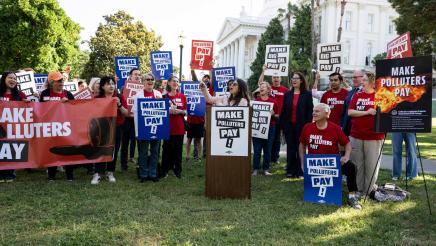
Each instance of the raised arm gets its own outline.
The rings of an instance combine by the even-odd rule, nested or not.
[[[262,71],[259,77],[258,81],[258,85],[260,85],[260,83],[264,81],[264,73],[267,68],[266,64],[264,64],[262,68]]]

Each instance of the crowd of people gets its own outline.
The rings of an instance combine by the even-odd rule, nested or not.
[[[286,142],[286,177],[297,179],[303,177],[303,154],[341,154],[342,173],[346,176],[349,193],[348,204],[354,208],[360,209],[359,196],[375,190],[378,173],[382,144],[385,135],[374,131],[374,122],[376,113],[374,99],[375,93],[374,89],[375,77],[373,73],[356,70],[353,75],[353,87],[348,85],[340,73],[329,74],[328,90],[322,92],[317,89],[320,78],[317,74],[312,91],[308,87],[308,83],[304,74],[299,72],[293,72],[290,77],[290,88],[283,86],[281,76],[271,76],[272,83],[266,82],[264,73],[267,68],[265,65],[259,78],[257,94],[252,99],[246,81],[238,79],[228,81],[226,94],[214,97],[214,91],[209,75],[204,75],[199,82],[200,89],[206,99],[207,105],[230,106],[250,106],[250,100],[273,103],[268,139],[252,138],[253,148],[253,168],[252,175],[259,175],[261,170],[264,175],[271,176],[271,164],[279,162],[279,156],[282,134]],[[184,135],[187,134],[185,162],[191,159],[191,143],[193,142],[193,160],[198,161],[205,157],[206,149],[205,116],[187,116],[187,98],[180,91],[180,79],[174,75],[157,88],[155,78],[150,72],[142,76],[140,69],[131,69],[128,80],[143,83],[145,89],[134,96],[133,112],[136,112],[136,99],[141,98],[168,98],[170,102],[170,138],[166,140],[136,140],[137,121],[128,112],[127,102],[121,92],[123,88],[116,88],[116,78],[109,76],[90,79],[89,88],[95,98],[115,98],[117,105],[117,112],[114,155],[111,162],[86,165],[93,174],[91,184],[96,185],[106,177],[109,182],[116,182],[115,173],[119,150],[120,156],[121,171],[127,171],[130,165],[136,166],[139,182],[151,181],[156,182],[167,177],[171,170],[178,179],[182,177]],[[393,180],[398,180],[401,175],[401,159],[402,141],[405,139],[408,153],[406,179],[416,178],[416,154],[414,134],[404,133],[393,133],[394,161]],[[59,72],[49,72],[45,89],[39,95],[39,102],[54,101],[67,102],[74,99],[73,95],[64,89],[65,76]],[[18,90],[15,72],[4,72],[1,77],[0,90],[0,101],[29,101],[26,96]],[[14,170],[2,170],[0,174],[0,181],[12,181],[16,178]],[[65,165],[66,180],[73,181],[75,165]],[[48,167],[48,180],[55,181],[59,167]],[[198,81],[194,71],[192,71],[193,81]],[[319,99],[320,103],[314,106],[314,98]],[[80,86],[84,90],[86,83],[82,82]],[[134,159],[137,148],[138,158]]]

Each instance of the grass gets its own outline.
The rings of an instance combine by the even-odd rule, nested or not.
[[[83,168],[75,171],[76,180],[72,183],[67,182],[62,174],[58,174],[60,179],[54,183],[47,183],[44,170],[31,172],[19,171],[16,183],[0,183],[0,216],[2,225],[0,227],[0,245],[172,245],[227,245],[231,244],[288,245],[324,244],[335,245],[339,244],[346,245],[436,245],[436,215],[429,216],[424,190],[422,177],[409,183],[409,190],[412,194],[411,199],[401,203],[378,203],[369,200],[363,205],[363,211],[356,211],[346,206],[338,207],[326,205],[317,205],[303,202],[303,180],[284,179],[284,164],[274,166],[273,170],[274,175],[270,177],[258,176],[252,178],[252,200],[210,200],[205,197],[204,163],[196,163],[192,162],[184,163],[183,178],[180,180],[172,176],[157,183],[138,183],[134,170],[130,169],[127,173],[116,172],[117,184],[111,184],[106,181],[96,186],[89,185],[91,178]],[[426,176],[434,213],[436,213],[436,176]],[[382,171],[379,178],[379,184],[390,180],[390,172]],[[343,202],[346,203],[346,195],[344,191]]]
[[[427,159],[436,160],[436,126],[432,126],[432,132],[430,133],[417,133],[417,140],[419,145],[420,151],[422,158]],[[383,154],[390,155],[392,155],[392,148],[391,133],[388,133],[387,136],[383,150]],[[405,148],[403,143],[403,156],[405,156]]]

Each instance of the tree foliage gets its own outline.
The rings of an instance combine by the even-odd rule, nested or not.
[[[253,90],[257,88],[258,79],[262,71],[262,68],[265,62],[266,45],[284,44],[284,31],[278,17],[271,19],[264,33],[262,34],[258,43],[258,47],[255,60],[253,62],[250,67],[252,74],[249,78],[248,82],[250,90]]]
[[[414,56],[427,55],[433,55],[433,64],[436,64],[435,56],[436,38],[436,2],[433,0],[389,0],[395,10],[399,13],[399,17],[395,21],[397,31],[398,35],[409,31],[412,43],[412,48]]]
[[[21,68],[30,67],[39,73],[45,73],[50,71],[63,69],[66,65],[74,62],[77,60],[79,52],[80,26],[69,18],[65,13],[56,0],[0,0],[0,7],[0,69],[1,71],[10,70],[16,70]]]
[[[373,66],[376,66],[376,62],[377,60],[381,60],[386,59],[387,53],[388,52],[383,52],[379,54],[378,54],[375,56],[374,57],[371,62]]]
[[[139,56],[141,69],[144,73],[150,71],[150,52],[159,50],[163,44],[160,36],[157,36],[153,30],[149,31],[141,21],[134,21],[133,17],[124,11],[120,11],[111,15],[103,16],[105,22],[100,24],[94,36],[90,39],[89,46],[91,51],[90,56],[83,75],[87,78],[98,75],[114,73],[114,56]]]
[[[311,29],[311,8],[309,4],[305,4],[300,6],[296,6],[289,3],[288,6],[288,11],[291,15],[295,17],[295,22],[289,33],[287,42],[290,46],[290,71],[297,71],[301,72],[306,75],[310,75],[312,67],[311,55],[312,49],[312,39],[310,31]]]

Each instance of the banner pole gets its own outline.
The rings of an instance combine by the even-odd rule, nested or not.
[[[372,173],[372,176],[370,181],[369,184],[371,184],[373,179],[375,175],[375,173],[379,165],[379,163],[383,150],[386,138],[387,133],[385,131],[384,136],[383,142],[382,144],[377,161],[377,163]],[[371,188],[369,185],[365,195],[364,202],[365,204],[370,188]]]

